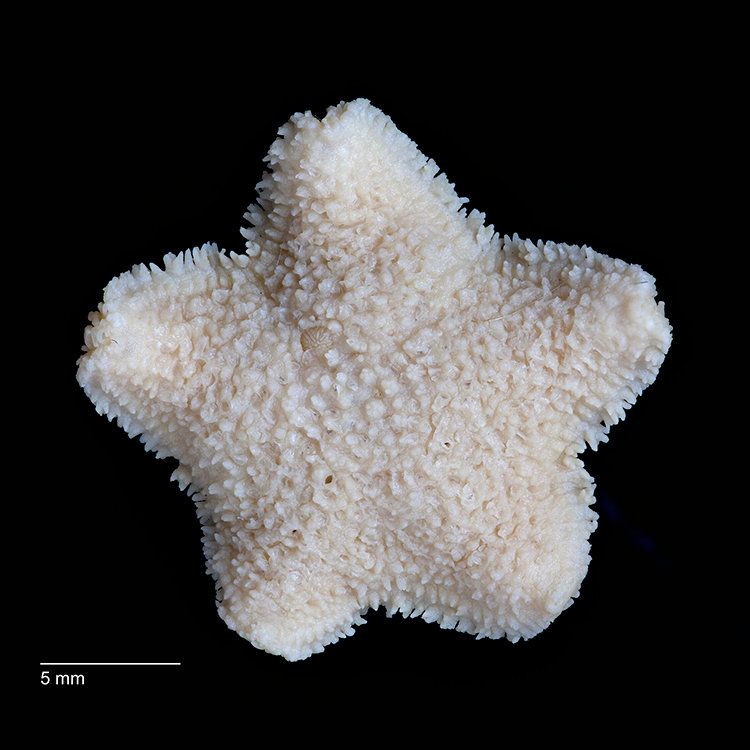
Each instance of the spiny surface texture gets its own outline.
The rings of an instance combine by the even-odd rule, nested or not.
[[[292,660],[304,659],[352,631],[367,610],[379,606],[483,637],[530,638],[545,628],[577,595],[589,562],[589,536],[596,525],[591,478],[577,457],[587,443],[593,448],[655,377],[670,344],[670,330],[651,277],[640,268],[577,246],[530,242],[497,234],[478,212],[467,213],[450,183],[387,116],[362,99],[330,109],[323,120],[300,113],[283,126],[267,158],[269,169],[258,186],[258,202],[247,211],[246,252],[227,254],[210,245],[164,258],[164,268],[138,266],[111,281],[86,333],[77,378],[97,408],[158,454],[179,460],[174,478],[193,494],[202,525],[208,570],[216,580],[220,613],[226,624],[259,648]]]

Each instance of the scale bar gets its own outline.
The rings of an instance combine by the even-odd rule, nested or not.
[[[40,662],[40,666],[180,666],[181,662]]]

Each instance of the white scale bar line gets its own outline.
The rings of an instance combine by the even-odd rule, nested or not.
[[[40,666],[180,666],[181,662],[40,662]]]

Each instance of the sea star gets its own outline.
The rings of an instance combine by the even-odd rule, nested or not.
[[[87,330],[77,378],[98,409],[158,454],[179,460],[173,477],[193,494],[203,527],[207,568],[216,580],[224,622],[261,649],[297,661],[352,633],[366,611],[381,606],[484,637],[530,638],[546,627],[576,597],[589,563],[589,536],[596,525],[592,481],[576,454],[598,443],[655,376],[670,344],[670,330],[650,276],[637,267],[578,246],[535,243],[497,234],[478,211],[467,213],[450,183],[387,116],[363,99],[331,108],[323,120],[301,113],[281,128],[267,159],[271,168],[258,185],[259,201],[248,211],[247,252],[227,254],[210,245],[164,258],[164,268],[139,266],[110,282]]]

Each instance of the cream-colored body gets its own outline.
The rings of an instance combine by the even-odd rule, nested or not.
[[[208,570],[216,578],[223,620],[253,644],[291,660],[304,658],[350,632],[369,608],[382,606],[485,637],[529,638],[544,629],[576,596],[589,563],[589,536],[596,524],[592,481],[577,456],[588,443],[594,447],[657,373],[670,342],[670,330],[648,273],[585,248],[500,237],[475,211],[467,215],[451,185],[382,112],[360,100],[331,109],[324,120],[299,114],[283,127],[269,154],[270,171],[259,185],[259,205],[249,209],[246,253],[224,254],[211,245],[165,259],[165,269],[139,267],[111,281],[86,333],[78,378],[97,408],[161,455],[179,459],[175,478],[192,492],[202,521]]]

